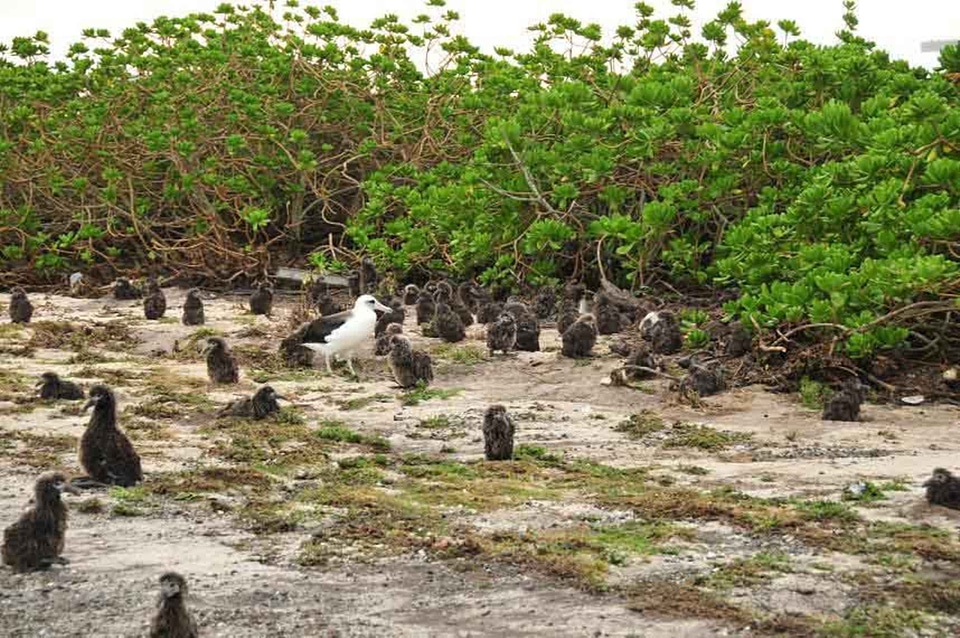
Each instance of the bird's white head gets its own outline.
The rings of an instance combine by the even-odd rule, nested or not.
[[[358,297],[358,298],[355,304],[355,309],[366,308],[375,311],[386,312],[390,312],[393,310],[379,302],[371,295],[365,294]]]

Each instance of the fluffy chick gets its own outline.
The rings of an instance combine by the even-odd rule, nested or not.
[[[274,297],[274,293],[272,287],[265,283],[260,283],[257,288],[250,296],[249,301],[250,312],[255,315],[270,315],[272,311],[272,305]]]
[[[147,280],[145,297],[144,295],[143,302],[144,315],[147,320],[157,320],[163,317],[165,313],[167,305],[165,296],[156,279],[152,277]]]
[[[420,290],[415,284],[409,284],[404,287],[403,294],[403,301],[404,305],[415,305],[417,302],[420,294]]]
[[[486,300],[478,304],[476,319],[478,324],[489,324],[497,320],[504,310],[504,304],[490,300]]]
[[[379,278],[375,265],[372,259],[368,257],[364,257],[361,263],[360,272],[360,289],[363,294],[374,294]]]
[[[105,385],[97,385],[90,388],[88,401],[83,409],[95,408],[80,442],[79,451],[79,462],[90,478],[97,482],[104,484],[130,487],[143,480],[143,475],[140,458],[126,434],[117,426],[117,403],[113,391]]]
[[[113,295],[115,300],[133,300],[140,299],[142,295],[141,290],[133,285],[129,279],[125,277],[118,277],[113,284]]]
[[[209,378],[214,384],[226,384],[239,383],[239,369],[235,358],[232,354],[225,340],[220,337],[210,337],[204,350]]]
[[[960,510],[960,480],[947,470],[943,468],[936,468],[933,472],[932,476],[923,485],[926,489],[926,498],[929,504],[943,506],[952,509]]]
[[[433,321],[434,316],[436,312],[436,303],[432,295],[427,290],[422,290],[419,295],[416,306],[416,317],[418,325],[427,324]]]
[[[413,349],[410,340],[401,335],[393,335],[392,344],[388,361],[395,380],[401,388],[411,388],[420,383],[427,385],[433,381],[432,361],[429,355],[422,351]]]
[[[594,307],[593,314],[595,315],[598,332],[601,335],[607,335],[619,333],[623,323],[623,319],[620,312],[605,293],[598,293],[594,299]]]
[[[46,400],[82,400],[85,396],[84,392],[78,384],[70,381],[61,379],[57,373],[53,372],[44,372],[41,376],[41,381],[39,385],[39,394],[41,399]]]
[[[597,329],[594,317],[588,313],[580,316],[562,335],[562,355],[571,358],[584,358],[590,356],[597,339]]]
[[[487,346],[491,356],[495,351],[499,351],[505,354],[515,347],[517,338],[517,321],[511,313],[504,312],[500,316],[494,323],[489,325],[487,329]]]
[[[204,306],[198,289],[194,289],[189,290],[184,301],[182,311],[182,324],[188,326],[201,325],[205,324]]]
[[[185,600],[188,592],[188,588],[185,580],[180,574],[173,572],[167,572],[160,577],[160,594],[158,604],[158,610],[152,621],[150,631],[149,638],[197,638],[198,630],[194,619],[186,607]]]
[[[455,312],[444,301],[437,304],[436,312],[432,324],[432,328],[440,339],[449,343],[455,343],[461,341],[465,338],[465,329],[463,323]]]
[[[250,418],[256,420],[260,420],[280,411],[279,399],[285,398],[277,394],[271,386],[263,386],[251,397],[247,397],[233,401],[219,411],[218,417],[231,417]]]
[[[513,422],[503,405],[492,405],[485,411],[482,428],[484,439],[484,446],[485,456],[488,461],[500,461],[512,459],[513,455],[515,427]]]
[[[389,354],[392,347],[392,337],[403,333],[403,325],[396,323],[392,323],[387,325],[383,333],[376,338],[374,353],[377,356],[383,356]]]
[[[2,559],[4,564],[11,566],[15,572],[24,572],[48,568],[51,564],[68,562],[61,557],[64,548],[67,525],[67,509],[61,500],[61,493],[65,491],[75,494],[79,491],[69,484],[65,476],[57,471],[41,475],[35,484],[32,505],[21,515],[17,521],[6,528],[3,535]]]
[[[535,313],[527,306],[514,298],[504,305],[504,312],[512,313],[517,323],[517,335],[515,347],[518,351],[537,352],[541,349],[539,343],[540,328],[539,321]]]
[[[864,397],[863,388],[858,379],[850,378],[844,381],[843,387],[833,395],[824,407],[822,415],[822,420],[843,421],[858,421],[861,407]]]
[[[32,317],[33,311],[33,306],[23,288],[17,287],[12,290],[8,310],[10,318],[13,323],[29,323]]]

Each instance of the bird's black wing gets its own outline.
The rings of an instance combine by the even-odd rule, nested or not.
[[[326,338],[335,330],[345,323],[351,317],[352,311],[346,311],[326,316],[322,316],[310,323],[308,328],[302,339],[304,343],[326,343]]]

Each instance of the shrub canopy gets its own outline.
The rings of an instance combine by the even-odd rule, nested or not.
[[[693,0],[673,0],[677,14],[663,18],[638,2],[636,22],[604,38],[600,27],[557,14],[531,29],[536,37],[529,51],[483,53],[452,30],[458,16],[439,0],[429,0],[425,13],[408,26],[389,14],[363,30],[340,23],[335,9],[288,6],[282,16],[223,4],[215,12],[135,24],[118,35],[90,28],[62,62],[49,63],[46,34],[14,39],[0,59],[0,259],[7,278],[55,278],[72,269],[133,271],[154,263],[185,275],[212,278],[259,274],[306,257],[323,268],[337,268],[363,251],[402,276],[438,271],[490,281],[543,283],[602,275],[627,288],[731,288],[741,293],[725,310],[761,327],[812,322],[834,324],[848,332],[847,347],[856,357],[903,341],[908,330],[886,313],[915,301],[946,301],[958,293],[957,241],[960,235],[960,48],[946,47],[935,72],[910,67],[858,37],[851,1],[835,46],[819,46],[803,41],[794,22],[748,22],[734,2],[694,35],[688,15]],[[414,63],[427,53],[435,69]]]

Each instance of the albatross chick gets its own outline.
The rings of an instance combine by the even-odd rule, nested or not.
[[[8,311],[12,323],[29,323],[33,313],[33,305],[29,300],[24,289],[20,287],[16,287],[11,292],[11,296]]]
[[[57,373],[53,372],[44,372],[41,376],[42,380],[39,385],[39,390],[40,398],[44,400],[82,400],[85,396],[84,392],[78,384],[70,381],[61,379]]]
[[[2,559],[4,564],[11,566],[16,573],[44,569],[55,563],[67,563],[66,559],[61,557],[64,547],[67,524],[67,509],[61,500],[61,492],[66,491],[73,494],[80,493],[68,483],[65,476],[58,472],[49,472],[40,476],[35,484],[33,502],[17,521],[6,528],[3,535]]]
[[[401,335],[393,335],[391,349],[388,361],[391,371],[397,384],[403,388],[411,388],[420,383],[427,385],[433,381],[432,359],[426,352],[413,349],[410,340]]]
[[[185,580],[179,573],[169,572],[162,575],[160,579],[160,593],[157,612],[151,623],[150,638],[197,638],[198,632],[196,624],[185,604],[188,588]]]
[[[129,487],[143,480],[143,476],[140,458],[129,439],[117,426],[117,403],[113,391],[105,385],[95,385],[90,389],[89,398],[83,410],[93,407],[93,413],[80,442],[79,453],[79,462],[90,478],[99,483]]]

